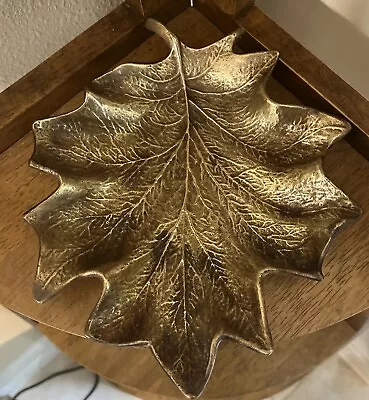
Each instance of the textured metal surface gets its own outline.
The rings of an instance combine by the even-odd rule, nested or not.
[[[233,34],[203,49],[189,49],[163,26],[149,19],[146,25],[165,39],[171,49],[167,58],[157,64],[145,65],[125,64],[92,82],[82,107],[68,114],[36,122],[34,126],[36,146],[31,165],[58,175],[61,181],[59,190],[26,216],[39,235],[41,248],[34,293],[38,301],[45,301],[78,276],[99,276],[104,282],[103,294],[88,322],[85,334],[98,340],[118,345],[150,345],[156,357],[171,378],[187,396],[197,396],[203,391],[212,369],[218,343],[222,338],[230,338],[267,355],[273,350],[261,296],[260,279],[264,273],[283,271],[317,279],[321,277],[322,256],[335,229],[347,219],[359,215],[360,209],[324,176],[320,159],[332,143],[349,131],[347,123],[309,108],[276,104],[265,93],[264,86],[279,56],[274,52],[240,55],[231,51],[237,34]]]

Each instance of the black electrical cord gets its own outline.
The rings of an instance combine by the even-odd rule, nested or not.
[[[41,385],[42,384],[58,376],[84,369],[82,366],[78,366],[76,367],[75,367],[60,371],[52,374],[38,382],[27,387],[21,390],[15,394],[12,398],[12,400],[17,400],[21,394]],[[93,386],[87,395],[83,399],[83,400],[87,400],[95,391],[99,383],[99,376],[95,375],[94,385]]]
[[[79,370],[84,368],[80,366],[77,367],[75,367],[57,372],[45,378],[40,381],[21,390],[17,393],[14,396],[12,400],[17,400],[17,399],[21,394],[34,388],[39,386],[47,381],[52,379],[58,376],[69,373]]]
[[[95,391],[99,383],[100,379],[100,378],[96,373],[95,375],[95,379],[94,384],[89,392],[83,400],[87,400]]]

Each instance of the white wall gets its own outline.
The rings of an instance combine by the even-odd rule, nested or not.
[[[0,0],[0,92],[24,75],[82,32],[121,3],[124,0]]]
[[[369,0],[255,0],[260,7],[281,26],[357,90],[369,99]]]

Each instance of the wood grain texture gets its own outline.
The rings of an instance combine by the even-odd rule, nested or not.
[[[281,343],[277,346],[272,356],[267,357],[247,350],[232,342],[224,342],[220,347],[214,370],[207,387],[201,399],[260,400],[281,390],[294,382],[309,372],[324,360],[335,352],[353,336],[355,332],[347,323],[343,322],[307,336]],[[160,400],[180,399],[184,398],[165,374],[148,349],[132,348],[119,348],[76,337],[39,324],[38,329],[44,334],[66,354],[80,364],[118,385],[127,391],[145,400]]]
[[[253,6],[255,2],[254,0],[214,0],[214,3],[224,12],[232,17],[237,17],[240,13],[245,11],[249,8]]]
[[[366,189],[369,178],[368,162],[344,142],[340,142],[330,151],[325,163],[325,169],[330,178],[364,209],[364,214],[359,221],[340,234],[329,252],[324,264],[325,280],[319,283],[302,278],[290,276],[269,276],[264,279],[264,291],[268,317],[275,342],[315,331],[349,317],[369,307],[369,259],[366,252],[369,242],[367,231],[369,220],[369,194]],[[32,288],[38,257],[38,240],[32,229],[21,217],[24,213],[53,192],[57,186],[56,178],[30,168],[27,163],[33,150],[33,137],[29,134],[0,156],[0,196],[1,200],[0,217],[0,303],[24,315],[70,333],[82,336],[87,318],[100,296],[101,288],[99,282],[93,279],[76,281],[48,303],[41,305],[37,304],[32,295]],[[202,47],[220,38],[224,35],[194,8],[189,8],[168,25],[187,44],[194,47]],[[168,51],[167,46],[157,37],[152,37],[127,56],[124,61],[153,62],[164,57]],[[296,101],[293,96],[274,82],[269,89],[275,99],[282,102]],[[74,108],[83,100],[80,95],[62,110]]]
[[[160,10],[164,11],[164,10],[172,7],[176,7],[175,2],[166,0],[127,0],[127,3],[136,8],[136,10],[142,14],[146,17],[157,15]],[[183,3],[183,7],[189,7],[191,3],[190,4],[190,0],[179,0]]]
[[[141,7],[132,7],[138,4],[141,0],[130,0],[128,4],[123,4],[91,27],[18,81],[0,94],[0,153],[10,146],[31,129],[31,125],[36,119],[45,118],[82,90],[86,84],[110,68],[152,34],[143,27],[144,16],[137,12]],[[172,0],[145,0],[145,17],[155,14],[159,19],[165,22],[181,12],[189,5],[188,0],[177,0],[172,4]]]
[[[243,51],[250,51],[277,50],[280,54],[280,59],[272,75],[287,89],[306,105],[314,107],[326,112],[345,118],[352,124],[352,131],[347,139],[353,147],[369,160],[369,101],[362,96],[272,20],[255,6],[240,14],[234,19],[230,18],[218,5],[216,0],[195,0],[195,6],[224,32],[228,32],[240,27],[245,30],[245,34],[239,44]]]

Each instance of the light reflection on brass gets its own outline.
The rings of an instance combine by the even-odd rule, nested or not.
[[[98,275],[104,282],[104,292],[87,325],[86,334],[100,341],[118,345],[150,345],[159,362],[185,395],[193,398],[201,393],[211,373],[218,343],[222,338],[231,338],[267,355],[273,349],[262,302],[260,279],[264,273],[285,271],[315,279],[321,278],[322,256],[334,230],[346,220],[359,214],[359,208],[324,176],[320,160],[330,145],[349,130],[347,123],[309,108],[276,104],[267,97],[264,86],[277,60],[277,52],[238,55],[232,51],[237,34],[231,35],[203,49],[189,49],[163,26],[154,20],[148,20],[147,26],[166,40],[171,50],[168,57],[155,65],[124,64],[92,82],[81,107],[71,113],[35,122],[36,149],[31,162],[34,167],[59,175],[61,183],[59,190],[25,216],[39,234],[41,248],[34,293],[38,301],[46,301],[76,277]]]

